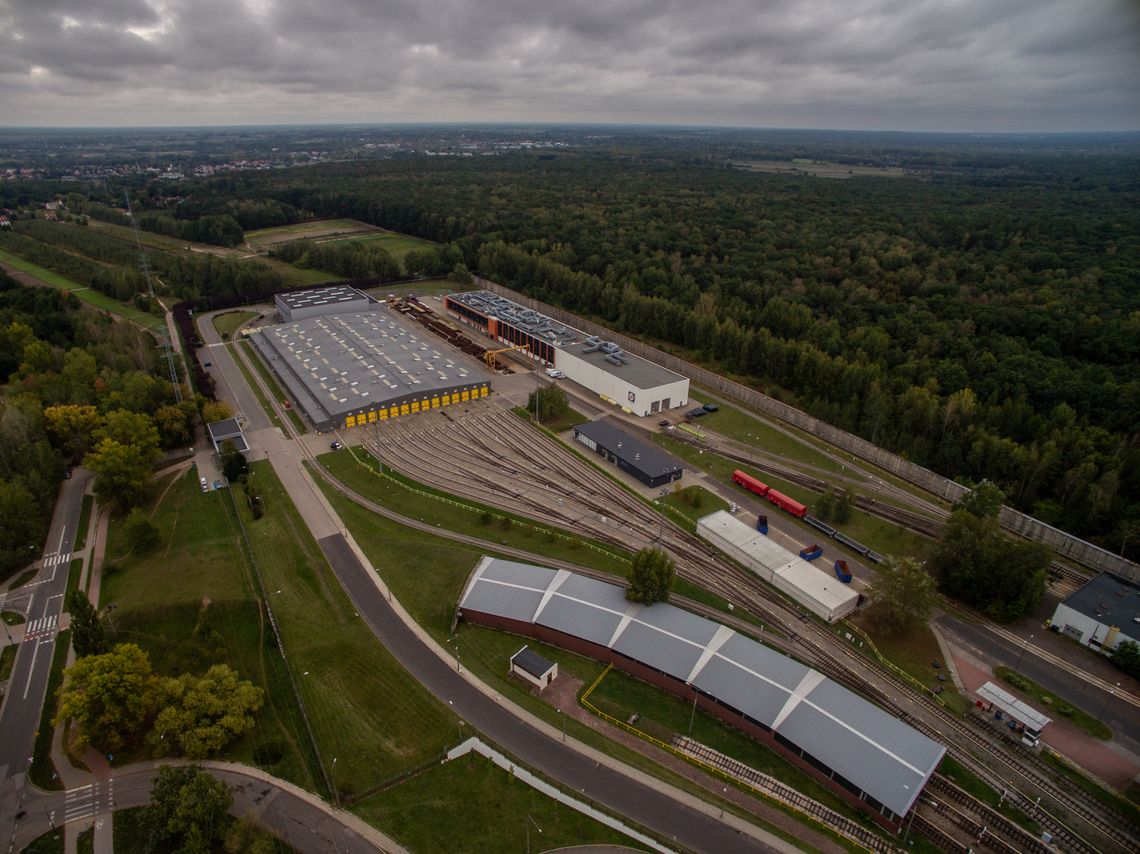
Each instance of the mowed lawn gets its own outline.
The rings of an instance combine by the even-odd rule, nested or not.
[[[342,796],[365,791],[436,756],[456,742],[457,719],[410,676],[380,644],[358,616],[268,463],[255,463],[253,477],[265,509],[262,519],[252,519],[242,486],[202,494],[194,469],[183,473],[155,507],[152,518],[163,533],[159,550],[143,559],[128,554],[118,526],[112,526],[107,560],[115,567],[105,579],[100,605],[115,604],[110,617],[116,641],[135,641],[150,653],[157,670],[164,673],[201,672],[217,661],[224,661],[266,689],[270,702],[260,716],[258,731],[226,753],[228,758],[258,764],[309,789],[322,790],[320,769],[290,683],[286,660],[300,692],[320,759]],[[253,594],[255,566],[282,635],[285,660],[277,653],[270,623]]]
[[[481,756],[469,754],[432,769],[370,799],[355,808],[355,812],[401,841],[411,850],[441,852],[544,851],[588,843],[619,845],[644,850],[630,838],[540,793]]]
[[[400,261],[411,250],[428,248],[434,246],[433,242],[411,236],[390,232],[370,232],[339,237],[318,238],[318,242],[357,242],[378,245]]]
[[[457,741],[457,718],[409,674],[376,639],[353,607],[267,461],[253,464],[253,477],[266,509],[264,518],[254,521],[239,499],[252,551],[272,607],[325,764],[342,796],[363,792],[438,755]]]
[[[312,221],[245,232],[245,241],[254,247],[265,248],[275,244],[293,240],[314,238],[356,232],[377,232],[376,227],[352,219],[343,218]]]

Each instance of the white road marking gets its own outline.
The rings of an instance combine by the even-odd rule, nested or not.
[[[26,700],[29,692],[31,679],[35,671],[35,663],[38,652],[39,644],[36,644],[33,648],[33,655],[22,699]]]

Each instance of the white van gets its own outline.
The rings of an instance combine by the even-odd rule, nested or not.
[[[548,368],[545,372],[547,376],[556,379],[565,377],[565,373],[563,371],[553,368]]]

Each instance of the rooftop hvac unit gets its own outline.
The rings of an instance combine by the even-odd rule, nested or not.
[[[624,362],[621,357],[615,354],[609,354],[604,357],[606,361],[617,366],[620,366],[624,364]]]
[[[612,342],[605,341],[600,344],[602,350],[607,353],[613,353],[620,352],[620,347],[616,344]]]

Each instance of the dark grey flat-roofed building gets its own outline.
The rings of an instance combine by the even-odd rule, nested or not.
[[[585,422],[573,428],[574,438],[647,485],[654,488],[682,478],[683,466],[680,460],[665,452],[650,443],[637,438],[616,426],[607,417],[596,421]]]
[[[408,324],[399,314],[380,307],[369,311],[316,316],[309,319],[260,328],[251,334],[250,339],[285,386],[290,396],[318,430],[361,426],[487,396],[491,389],[489,373]]]
[[[250,449],[239,423],[236,418],[231,418],[207,424],[210,437],[216,454],[221,454],[223,444],[228,441],[232,443],[235,449],[242,453],[248,453]]]
[[[694,685],[705,708],[765,738],[845,794],[872,808],[884,820],[895,826],[908,811],[946,751],[943,746],[820,673],[726,627],[664,603],[648,607],[627,602],[620,587],[562,571],[534,568],[528,579],[518,563],[499,569],[497,559],[484,558],[473,573],[458,604],[462,618],[541,638],[607,660],[682,696],[691,696]],[[518,619],[520,590],[530,591],[527,602],[540,602],[529,619]]]
[[[279,319],[286,323],[298,321],[318,316],[354,311],[367,311],[374,307],[376,300],[350,286],[344,285],[331,285],[311,289],[287,291],[276,294],[274,299]]]
[[[1052,619],[1052,626],[1085,646],[1111,652],[1122,642],[1130,641],[1140,643],[1140,585],[1111,573],[1104,572],[1093,578],[1058,605]]]

